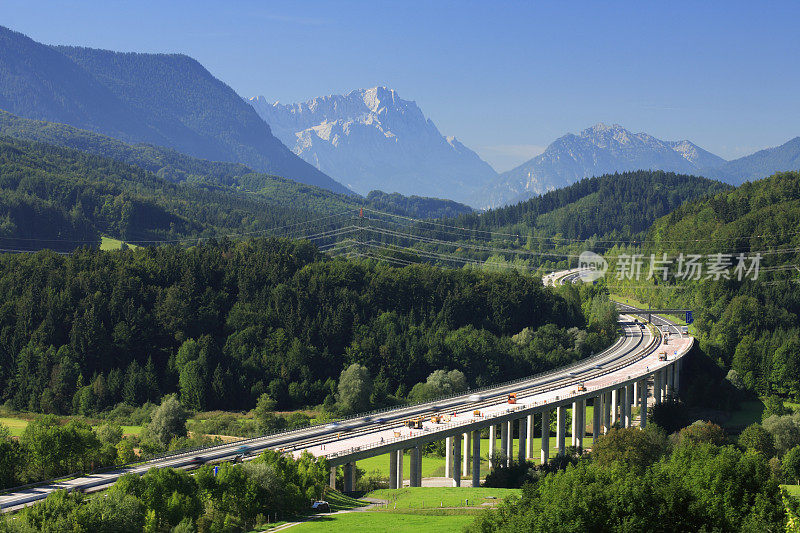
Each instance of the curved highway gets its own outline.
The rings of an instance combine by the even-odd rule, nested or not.
[[[557,406],[575,401],[647,376],[670,361],[659,361],[656,353],[661,351],[663,341],[660,331],[637,323],[630,314],[620,317],[620,337],[616,343],[601,353],[567,367],[535,376],[426,403],[365,414],[325,425],[319,425],[177,454],[99,473],[84,475],[65,481],[41,484],[0,494],[0,509],[7,511],[35,503],[58,489],[90,491],[106,487],[126,473],[142,474],[152,468],[186,468],[194,466],[198,455],[205,462],[229,460],[242,454],[242,446],[247,446],[249,454],[271,449],[298,455],[306,450],[316,456],[326,456],[333,466],[393,451],[400,446],[409,447],[484,427],[493,420],[498,423],[542,406]],[[670,358],[680,357],[691,345],[692,338],[681,338],[680,333],[671,343],[674,353]],[[551,284],[570,282],[579,277],[578,269],[550,275]],[[411,417],[423,417],[427,419],[420,429],[411,430],[402,423]],[[439,424],[429,421],[431,414],[448,414],[449,423]],[[506,399],[511,392],[517,393],[517,405],[509,405]],[[586,392],[578,394],[575,387],[579,384],[585,385]],[[653,316],[653,322],[669,322]]]

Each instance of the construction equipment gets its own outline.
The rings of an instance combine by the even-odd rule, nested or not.
[[[509,394],[508,395],[508,401],[507,399],[508,404],[516,404],[517,402],[517,394],[515,393],[511,393]]]
[[[660,352],[658,357],[659,361],[666,361],[667,359],[667,352],[665,351],[661,352]]]
[[[423,419],[422,417],[418,417],[416,418],[410,419],[405,421],[404,423],[408,428],[415,429],[422,429]]]
[[[478,417],[482,416],[481,415],[481,411],[480,410],[476,410],[473,412],[473,416]]]
[[[437,424],[441,423],[442,420],[442,416],[440,415],[435,415],[431,416],[431,422]]]
[[[587,391],[586,387],[584,383],[579,383],[577,387],[576,392],[585,392]]]

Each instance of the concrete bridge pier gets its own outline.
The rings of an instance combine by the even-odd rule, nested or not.
[[[461,487],[461,467],[462,461],[461,450],[462,448],[461,443],[462,437],[460,434],[453,437],[453,443],[454,461],[452,470],[453,486],[457,487]]]
[[[583,437],[585,433],[585,400],[581,399],[573,402],[572,425],[572,446],[577,447],[583,447]]]
[[[490,470],[495,467],[493,457],[496,452],[496,432],[497,426],[493,423],[489,428],[488,458],[488,466]]]
[[[666,367],[666,397],[668,401],[674,399],[674,375],[675,363],[674,363]]]
[[[524,463],[526,459],[527,453],[527,445],[526,441],[527,433],[527,417],[523,417],[518,420],[518,433],[519,437],[518,456],[519,463]]]
[[[608,433],[611,426],[611,393],[607,392],[603,393],[601,401],[602,403],[602,416],[603,434]]]
[[[451,436],[445,438],[445,477],[450,478],[452,474],[452,463],[453,459],[452,455],[453,447],[453,437]]]
[[[481,430],[476,430],[472,432],[473,447],[472,458],[472,487],[480,487],[480,468],[481,456],[480,452],[481,436]]]
[[[639,387],[639,383],[638,381],[633,383],[633,406],[635,407],[639,406],[639,398],[640,396],[638,388]]]
[[[633,422],[632,412],[632,408],[634,401],[634,384],[632,383],[625,386],[625,427],[631,427]]]
[[[461,476],[465,477],[469,475],[470,446],[470,433],[464,433],[463,436],[462,468]]]
[[[545,409],[542,413],[541,433],[540,454],[540,458],[541,464],[546,464],[549,460],[550,429],[551,410]]]
[[[615,389],[611,391],[611,400],[610,427],[614,426],[618,420],[617,415],[618,417],[617,410],[618,412],[620,389]]]
[[[647,400],[647,380],[641,380],[638,387],[640,395],[639,403],[640,405],[640,427],[645,429],[647,422],[647,407],[648,409]]]
[[[514,430],[514,420],[510,420],[504,423],[507,427],[507,434],[506,447],[504,451],[506,458],[506,466],[510,466],[512,462],[513,458],[513,448],[514,438],[513,434]]]
[[[353,492],[354,488],[355,466],[355,462],[349,462],[344,465],[344,484],[343,488],[345,493]]]
[[[389,488],[394,489],[401,488],[398,485],[398,477],[397,473],[398,459],[398,449],[393,451],[389,452]]]
[[[660,371],[656,371],[653,375],[653,393],[654,403],[657,405],[661,403],[661,398],[660,375]]]
[[[410,468],[410,487],[421,487],[421,477],[422,455],[422,451],[419,445],[411,449]]]
[[[335,466],[331,466],[330,469],[329,480],[329,484],[330,488],[335,490],[336,488],[336,479],[337,467]]]
[[[534,450],[533,452],[534,434],[534,414],[527,415],[526,431],[527,430],[526,447],[525,460],[533,460]]]
[[[557,407],[557,424],[556,433],[557,443],[556,443],[558,455],[562,456],[565,455],[565,428],[566,406],[562,405]]]
[[[593,399],[593,412],[592,429],[592,433],[593,447],[601,433],[602,398],[602,394]]]
[[[678,359],[674,364],[674,375],[673,382],[675,396],[679,396],[680,373],[682,365],[682,359]]]

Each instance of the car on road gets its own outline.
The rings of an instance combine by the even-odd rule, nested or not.
[[[244,445],[239,447],[236,451],[236,455],[234,458],[234,462],[237,463],[242,462],[244,459],[252,454],[252,449],[248,446]]]
[[[478,402],[483,400],[483,396],[479,394],[473,394],[468,397],[468,401],[473,402]]]
[[[189,460],[188,465],[197,467],[201,466],[207,462],[207,459],[201,456],[195,456]]]

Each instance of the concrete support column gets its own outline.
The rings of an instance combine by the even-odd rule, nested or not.
[[[500,427],[501,431],[500,446],[501,453],[505,456],[507,456],[507,452],[509,436],[509,428],[507,422],[501,422]]]
[[[397,485],[397,464],[398,462],[397,457],[398,451],[397,450],[389,452],[389,481],[390,489],[394,489],[399,488]]]
[[[610,416],[611,408],[611,394],[608,392],[604,392],[602,398],[602,419],[603,429],[604,433],[607,433],[611,426],[611,420]]]
[[[418,459],[417,464],[417,477],[419,482],[419,486],[421,486],[422,480],[422,467],[423,455],[423,451],[422,447],[419,447]]]
[[[506,466],[510,466],[512,462],[513,458],[513,444],[514,440],[513,435],[514,425],[514,421],[510,420],[505,423],[507,426],[507,431],[508,437],[506,443],[505,456],[506,454]]]
[[[610,426],[614,426],[618,420],[617,415],[619,403],[619,396],[620,392],[618,388],[611,391],[611,409]]]
[[[416,462],[417,446],[410,449],[409,467],[410,473],[410,478],[409,487],[416,487],[418,482],[417,477]]]
[[[452,471],[452,457],[453,437],[447,437],[445,440],[445,477],[450,479]]]
[[[547,409],[542,412],[541,434],[540,453],[540,458],[541,464],[546,464],[549,459],[550,428],[551,411]]]
[[[575,400],[572,405],[571,428],[571,446],[577,446],[577,428],[579,421],[578,417],[579,407],[579,400]]]
[[[640,427],[645,429],[647,422],[647,384],[646,380],[639,381],[639,387],[640,397],[639,401],[640,407]]]
[[[397,488],[403,488],[404,482],[404,470],[403,466],[405,449],[399,449],[397,456]]]
[[[528,431],[527,430],[527,417],[519,418],[518,424],[519,440],[518,453],[518,457],[519,463],[524,463],[526,459],[527,453],[527,445],[526,440]]]
[[[330,468],[329,483],[330,488],[335,490],[336,488],[336,479],[337,467],[335,466],[331,466]]]
[[[602,396],[601,395],[594,398],[593,403],[593,419],[592,421],[593,447],[596,442],[601,432]]]
[[[480,487],[480,462],[481,458],[480,449],[481,430],[476,430],[472,432],[473,449],[472,452],[472,487]]]
[[[533,449],[534,437],[534,414],[527,415],[526,431],[527,435],[526,444],[526,452],[525,456],[526,460],[533,460],[534,453]]]
[[[344,465],[344,481],[343,488],[345,493],[353,492],[354,470],[355,464],[351,462]]]
[[[680,373],[682,365],[682,359],[678,359],[674,364],[674,373],[673,380],[674,394],[677,398],[679,396],[680,388]]]
[[[636,407],[639,405],[639,399],[640,395],[638,389],[639,382],[634,382],[633,385],[633,406]]]
[[[586,399],[582,399],[577,402],[577,411],[573,415],[576,420],[575,426],[576,430],[575,437],[575,442],[574,446],[582,448],[585,434],[585,427]]]
[[[557,445],[558,455],[563,456],[565,453],[565,426],[566,410],[566,406],[562,405],[557,407],[557,426],[556,431]]]
[[[674,363],[665,368],[666,374],[666,396],[667,400],[672,400],[674,396]]]
[[[625,417],[625,427],[632,427],[632,415],[633,393],[633,384],[628,384],[625,388],[625,401],[624,405]]]
[[[461,475],[465,477],[469,475],[470,446],[470,433],[463,433],[463,447],[462,458],[463,458]]]
[[[461,450],[462,452],[461,442],[462,438],[460,434],[453,437],[454,441],[453,449],[454,453],[454,462],[452,471],[453,483],[454,487],[461,487],[461,469],[462,459]]]
[[[655,404],[660,404],[662,400],[661,397],[661,371],[656,371],[653,375],[653,395]]]
[[[489,428],[488,458],[488,466],[490,470],[494,467],[493,457],[496,452],[496,430],[497,426],[493,423]]]

